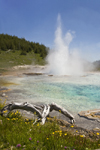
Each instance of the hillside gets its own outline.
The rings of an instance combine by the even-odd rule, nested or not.
[[[27,55],[25,54],[32,51],[36,54],[40,54],[40,58],[41,57],[44,59],[46,57],[49,47],[48,49],[45,45],[41,44],[41,45],[38,43],[28,42],[30,41],[25,40],[25,38],[18,38],[17,36],[13,36],[6,34],[0,34],[0,50],[6,51],[10,49],[11,50],[21,50],[21,54],[23,55]]]
[[[47,56],[49,49],[49,48],[42,44],[37,43],[28,41],[23,38],[18,38],[17,36],[13,36],[6,34],[0,34],[0,69],[9,68],[10,68],[16,65],[32,64],[36,64],[43,65],[45,64],[45,57]]]
[[[93,62],[94,67],[95,65],[95,70],[98,71],[96,70],[100,71],[100,60]]]

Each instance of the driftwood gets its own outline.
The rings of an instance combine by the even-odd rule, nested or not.
[[[6,110],[7,114],[8,115],[12,110],[16,109],[20,109],[33,112],[33,113],[37,113],[35,114],[39,117],[38,118],[35,122],[39,120],[41,120],[42,124],[45,124],[46,119],[51,111],[55,110],[58,111],[67,117],[71,120],[71,123],[74,123],[75,120],[72,114],[71,114],[65,109],[59,105],[55,103],[53,103],[46,105],[48,104],[42,105],[33,105],[29,103],[25,102],[26,103],[13,103],[15,102],[11,103],[3,107],[1,111],[1,115],[3,115]]]

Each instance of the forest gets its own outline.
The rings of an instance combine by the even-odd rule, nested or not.
[[[42,44],[37,43],[28,41],[24,38],[18,38],[17,36],[13,36],[6,34],[0,34],[0,51],[6,51],[11,50],[16,51],[21,50],[21,51],[20,55],[26,55],[27,53],[32,51],[33,52],[36,54],[39,54],[42,59],[43,59],[47,56],[49,48]]]

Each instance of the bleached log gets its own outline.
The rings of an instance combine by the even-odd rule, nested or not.
[[[46,120],[46,117],[49,115],[50,111],[50,105],[45,105],[42,115],[42,124],[44,124]]]
[[[33,112],[34,114],[35,112],[37,116],[38,115],[39,118],[43,117],[41,115],[41,111],[39,111],[35,106],[34,108],[35,105],[30,104],[26,102],[24,103],[11,103],[3,107],[3,109],[1,111],[1,115],[3,115],[6,110],[7,112],[7,116],[12,110],[16,109],[20,109]]]
[[[74,116],[65,109],[59,105],[53,102],[54,103],[51,103],[50,107],[50,111],[54,110],[58,111],[70,119],[73,124],[75,121]]]
[[[38,118],[39,119],[35,120],[34,124],[35,123],[39,120],[41,120],[42,124],[45,124],[46,119],[49,114],[52,110],[55,110],[59,112],[60,110],[60,113],[64,114],[66,117],[70,118],[70,119],[72,122],[72,124],[75,120],[72,114],[71,114],[65,109],[59,105],[55,103],[53,103],[46,105],[33,105],[26,102],[24,103],[11,103],[3,107],[1,111],[1,115],[3,115],[6,110],[7,112],[7,116],[10,112],[11,111],[15,109],[20,109],[33,112],[34,114],[35,112],[38,117]]]

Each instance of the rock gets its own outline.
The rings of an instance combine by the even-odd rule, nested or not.
[[[100,131],[100,128],[97,127],[92,130],[96,131]]]
[[[80,117],[84,117],[91,120],[96,120],[100,119],[100,109],[96,109],[94,110],[82,111],[78,114]]]
[[[8,90],[8,88],[0,88],[0,91]]]
[[[96,112],[98,113],[95,113],[95,115],[100,115],[100,112]]]
[[[2,97],[5,97],[7,95],[4,93],[2,93]]]
[[[29,75],[43,75],[43,73],[24,73],[22,74]]]

